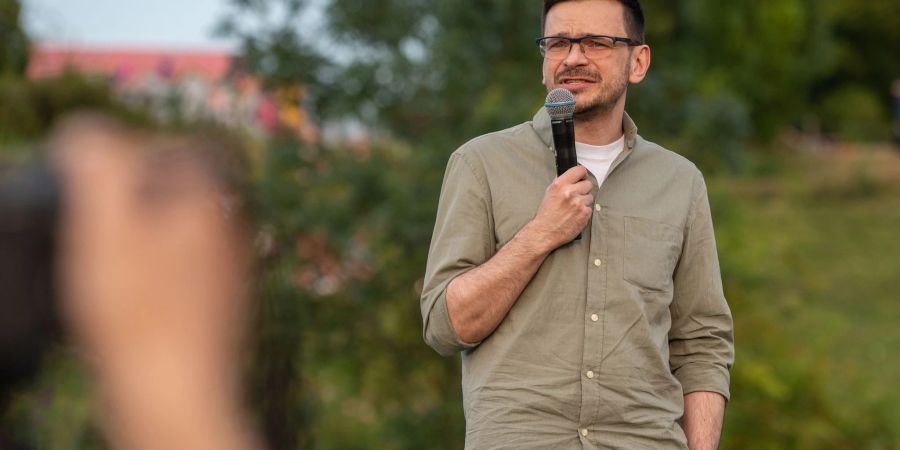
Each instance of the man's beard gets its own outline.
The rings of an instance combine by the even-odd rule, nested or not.
[[[562,73],[556,78],[559,79],[568,76],[584,76],[592,78],[596,83],[600,84],[602,89],[593,97],[582,103],[577,104],[574,113],[574,118],[576,122],[588,122],[600,117],[608,116],[614,108],[627,89],[627,75],[630,71],[630,61],[629,61],[620,77],[614,77],[609,80],[610,86],[603,87],[604,79],[600,74],[583,68],[576,68]]]

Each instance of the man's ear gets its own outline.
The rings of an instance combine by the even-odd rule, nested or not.
[[[631,69],[629,75],[629,83],[634,84],[638,84],[645,78],[650,66],[651,60],[651,51],[649,46],[645,45],[641,45],[634,48],[634,49],[631,55]]]

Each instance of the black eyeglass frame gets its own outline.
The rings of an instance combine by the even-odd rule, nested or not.
[[[630,47],[645,45],[644,43],[630,38],[605,35],[589,34],[577,38],[573,38],[564,36],[548,36],[537,38],[535,41],[539,48],[542,56],[546,57],[547,48],[541,43],[549,39],[564,39],[569,41],[569,47],[571,52],[571,47],[576,44],[580,45],[583,40],[595,38],[605,38],[613,40],[613,46],[616,46],[620,42],[624,42]]]

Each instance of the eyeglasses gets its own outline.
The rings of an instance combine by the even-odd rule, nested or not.
[[[620,42],[626,43],[629,47],[643,45],[641,42],[629,38],[601,35],[586,35],[578,38],[571,38],[558,36],[544,37],[535,40],[538,45],[542,56],[549,60],[556,60],[565,59],[569,54],[573,45],[577,43],[580,45],[582,53],[587,57],[593,59],[599,59],[608,56],[615,47]]]

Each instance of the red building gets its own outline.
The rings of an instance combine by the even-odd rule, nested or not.
[[[236,56],[222,49],[204,51],[173,49],[95,47],[38,43],[32,49],[26,75],[31,79],[54,78],[69,70],[106,79],[123,100],[147,108],[163,120],[178,116],[190,119],[210,119],[226,125],[268,134],[276,129],[291,130],[304,140],[317,141],[318,131],[300,105],[303,90],[299,88],[276,92],[269,92],[263,89],[257,77],[235,69]]]
[[[211,83],[221,82],[227,77],[235,57],[227,51],[208,51],[137,49],[68,46],[51,44],[40,44],[33,47],[27,71],[28,78],[44,78],[58,76],[68,68],[85,74],[110,76],[116,78],[133,79],[152,74],[176,78],[192,75]]]

